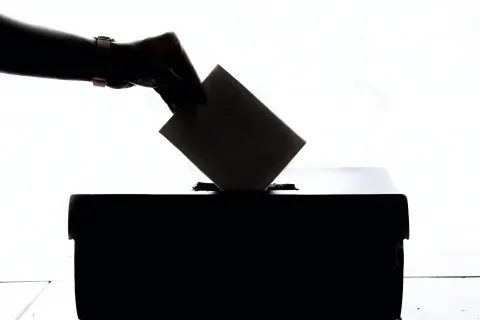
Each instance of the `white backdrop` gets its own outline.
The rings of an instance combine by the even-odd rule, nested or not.
[[[203,79],[218,62],[307,140],[307,145],[292,163],[292,167],[321,166],[381,166],[387,168],[398,187],[410,197],[411,240],[406,243],[406,274],[470,274],[480,272],[478,218],[480,206],[476,200],[480,171],[477,165],[480,159],[478,138],[480,117],[477,113],[480,100],[480,3],[474,0],[334,1],[293,0],[196,1],[192,0],[158,1],[116,1],[2,0],[1,12],[21,20],[87,36],[108,35],[119,41],[128,41],[172,31],[177,33]],[[191,167],[190,163],[157,132],[171,114],[160,98],[151,90],[137,88],[121,91],[95,88],[88,83],[73,83],[0,75],[0,256],[63,256],[72,254],[72,245],[67,239],[67,209],[69,195],[73,193],[153,192],[168,179],[165,170],[173,174]]]

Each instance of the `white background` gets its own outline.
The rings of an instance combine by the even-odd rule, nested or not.
[[[450,0],[359,1],[267,0],[223,1],[204,0],[146,1],[112,1],[2,0],[1,12],[14,18],[89,37],[106,34],[120,41],[130,41],[171,31],[176,32],[203,80],[216,64],[221,64],[307,141],[307,145],[292,163],[292,167],[321,166],[379,166],[387,168],[398,188],[409,196],[411,239],[406,244],[406,274],[471,274],[480,269],[478,184],[480,176],[479,111],[480,91],[480,5],[478,1]],[[88,83],[74,83],[0,75],[0,257],[67,256],[72,254],[72,244],[67,239],[67,212],[69,195],[73,193],[152,193],[173,174],[191,167],[190,163],[157,132],[171,114],[160,98],[151,90],[137,88],[121,91],[94,88]]]

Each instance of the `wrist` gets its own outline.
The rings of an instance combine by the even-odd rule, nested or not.
[[[111,45],[111,70],[112,74],[110,76],[116,80],[131,81],[132,79],[132,74],[134,70],[135,56],[135,48],[133,44],[129,43],[121,43],[113,42]]]

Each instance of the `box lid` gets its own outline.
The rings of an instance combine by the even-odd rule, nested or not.
[[[209,182],[197,172],[189,172],[171,183],[165,184],[161,191],[154,194],[76,194],[71,196],[69,210],[69,238],[74,239],[79,229],[85,227],[92,228],[96,224],[112,225],[121,220],[125,223],[126,213],[130,222],[134,225],[147,216],[166,219],[165,212],[171,220],[174,215],[185,218],[188,213],[195,213],[194,220],[203,215],[198,213],[199,208],[190,208],[194,202],[198,205],[203,204],[202,212],[217,203],[224,203],[225,195],[232,201],[230,196],[236,197],[235,207],[242,207],[251,199],[261,197],[269,197],[267,202],[279,202],[286,209],[294,211],[294,198],[302,197],[303,206],[310,205],[319,212],[327,212],[327,207],[336,206],[336,210],[345,211],[355,208],[357,216],[369,211],[378,213],[371,214],[373,220],[368,223],[378,221],[379,225],[383,224],[399,230],[397,234],[405,239],[409,238],[408,204],[407,197],[396,188],[386,170],[381,168],[355,167],[338,168],[286,169],[274,182],[281,183],[294,184],[297,190],[274,191],[265,193],[245,194],[235,194],[206,191],[193,191],[192,187],[198,182]],[[265,212],[245,212],[244,217],[255,213],[259,216],[264,216]],[[201,195],[208,197],[188,198]],[[139,215],[140,211],[145,212],[145,216]],[[322,220],[326,221],[326,215],[322,215]],[[340,219],[330,215],[331,219]]]

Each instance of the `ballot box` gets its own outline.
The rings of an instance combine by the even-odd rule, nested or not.
[[[75,298],[79,319],[192,319],[197,318],[220,319],[261,319],[274,318],[295,319],[334,318],[399,319],[401,314],[403,287],[403,240],[409,238],[408,198],[396,189],[387,172],[381,168],[319,168],[315,169],[287,169],[266,192],[219,192],[212,183],[185,178],[173,188],[166,183],[165,194],[74,194],[70,199],[68,228],[70,237],[75,243]]]

